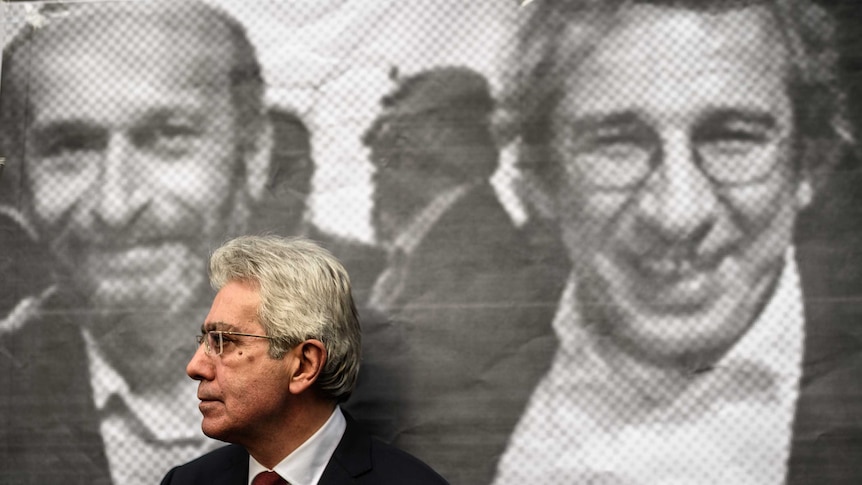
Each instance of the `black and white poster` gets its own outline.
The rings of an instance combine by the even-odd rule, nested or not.
[[[208,0],[160,1],[2,2],[3,63],[0,90],[0,327],[0,484],[157,484],[168,470],[225,444],[203,435],[195,382],[185,370],[214,294],[207,277],[207,257],[222,241],[244,234],[304,235],[330,250],[348,269],[363,330],[363,357],[358,386],[342,408],[377,437],[419,457],[453,484],[862,484],[862,249],[862,182],[858,144],[862,114],[862,7],[851,0],[477,0]]]

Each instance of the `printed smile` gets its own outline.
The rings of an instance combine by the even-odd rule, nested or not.
[[[630,258],[634,279],[634,291],[645,301],[651,305],[679,310],[697,308],[709,301],[713,292],[716,281],[715,277],[723,257],[676,257],[676,255],[665,255],[658,257],[645,256]]]

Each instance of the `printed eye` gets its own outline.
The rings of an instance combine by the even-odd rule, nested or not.
[[[649,161],[651,154],[654,150],[648,137],[635,127],[623,126],[624,127],[614,126],[610,127],[601,127],[587,132],[576,139],[575,146],[575,157],[588,161],[590,168],[597,170],[606,170],[608,165],[627,164],[642,164]]]
[[[758,148],[768,144],[774,139],[774,122],[766,118],[762,120],[758,117],[751,119],[727,115],[721,119],[706,123],[695,132],[694,141],[704,155],[731,157],[745,155]]]
[[[84,151],[100,150],[104,148],[105,144],[105,139],[101,136],[94,136],[88,133],[67,133],[53,138],[40,147],[39,154],[43,156],[57,156]]]
[[[41,130],[35,130],[31,143],[37,168],[57,173],[77,173],[87,168],[89,164],[97,162],[92,157],[101,155],[107,147],[107,133],[97,128],[72,124],[61,124]]]
[[[715,155],[724,156],[744,155],[768,142],[769,138],[768,134],[754,130],[724,130],[718,132],[712,133],[700,141],[699,145],[706,150],[707,153]]]
[[[641,157],[646,150],[642,142],[634,137],[620,134],[618,135],[604,136],[598,137],[590,141],[586,151],[598,156],[604,157],[610,161],[625,161],[635,157]]]
[[[775,122],[769,116],[752,116],[741,119],[737,116],[714,123],[708,123],[700,130],[695,132],[694,142],[702,168],[713,180],[725,184],[746,184],[755,182],[768,176],[780,158],[773,149],[777,149],[778,133]]]
[[[170,158],[180,157],[190,153],[193,149],[203,130],[190,120],[157,120],[133,131],[132,138],[136,146],[143,148]]]

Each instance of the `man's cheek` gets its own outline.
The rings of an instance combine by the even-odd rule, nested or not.
[[[77,206],[80,210],[82,204],[77,203],[81,198],[80,194],[71,193],[61,190],[35,190],[34,195],[35,203],[34,203],[36,215],[43,224],[54,230],[59,229],[54,226],[62,221],[68,220],[65,216]]]
[[[92,189],[94,185],[92,178],[85,173],[78,176],[59,177],[43,174],[36,172],[29,181],[32,188],[33,203],[37,216],[43,221],[53,225],[72,209],[83,210],[85,205],[89,206],[98,203],[100,194]]]

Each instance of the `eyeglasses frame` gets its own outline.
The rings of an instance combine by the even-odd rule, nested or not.
[[[218,330],[210,330],[196,336],[196,340],[199,348],[202,344],[206,343],[205,351],[207,355],[213,355],[213,350],[210,341],[210,334],[218,334],[218,352],[214,354],[220,357],[223,353],[223,336],[226,335],[262,338],[270,340],[273,340],[273,337],[265,335],[261,335],[238,332]]]

